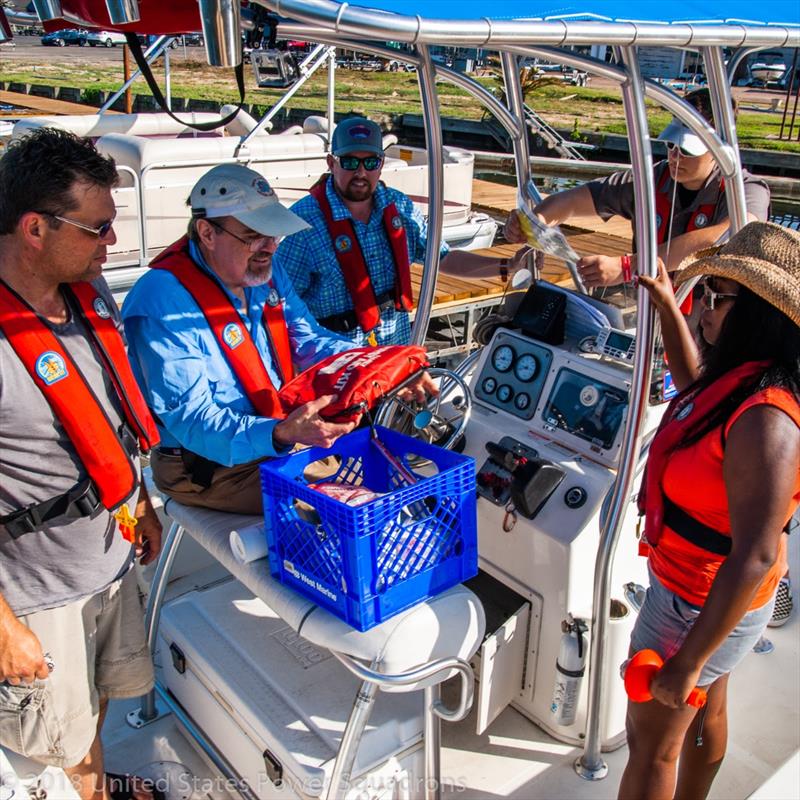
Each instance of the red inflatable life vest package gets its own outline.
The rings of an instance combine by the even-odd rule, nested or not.
[[[365,410],[373,408],[381,398],[415,373],[429,366],[424,348],[419,346],[389,345],[360,347],[325,358],[283,386],[279,394],[283,406],[287,413],[306,403],[325,395],[336,394],[338,399],[320,411],[320,416],[326,419],[344,422],[354,419]]]

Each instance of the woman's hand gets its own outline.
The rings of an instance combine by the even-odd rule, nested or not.
[[[672,658],[667,660],[651,681],[650,690],[654,700],[668,707],[677,709],[684,708],[691,691],[696,687],[703,665],[685,665],[681,662],[680,652]]]
[[[658,311],[669,309],[677,305],[671,281],[664,262],[662,259],[658,259],[658,274],[655,279],[645,275],[638,275],[638,282],[647,290],[654,305]]]

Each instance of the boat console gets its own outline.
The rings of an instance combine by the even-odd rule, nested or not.
[[[570,714],[562,714],[556,663],[565,639],[575,635],[574,622],[591,625],[595,561],[610,490],[615,479],[629,406],[632,370],[630,355],[635,348],[634,335],[611,327],[609,318],[620,324],[616,310],[561,288],[537,283],[521,302],[512,322],[497,329],[479,359],[470,381],[474,402],[463,451],[476,459],[480,567],[492,580],[491,598],[475,588],[489,609],[502,593],[513,614],[500,619],[473,663],[480,681],[478,720],[484,727],[509,703],[560,740],[578,744],[586,721],[586,680],[577,681]],[[613,578],[608,674],[616,677],[618,664],[625,660],[634,611],[624,599],[624,583],[646,583],[644,559],[639,558],[635,532],[636,511],[631,497]],[[625,700],[621,682],[609,679],[601,726],[603,747],[612,748],[623,743]],[[651,410],[645,429],[653,430],[660,412]],[[492,638],[500,636],[503,648]]]

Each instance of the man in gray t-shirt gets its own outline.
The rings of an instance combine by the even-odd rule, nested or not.
[[[702,140],[679,122],[674,120],[658,137],[667,142],[668,159],[655,164],[656,219],[659,247],[658,254],[671,273],[683,259],[698,250],[715,244],[729,228],[724,182],[715,161]],[[616,215],[635,221],[635,203],[632,172],[625,170],[569,190],[548,196],[534,210],[546,224],[557,225],[572,217],[597,215],[605,221]],[[631,275],[637,274],[636,239],[634,230],[634,253],[626,256],[596,254],[582,257],[577,265],[581,277],[588,288],[624,283],[629,269]],[[743,170],[747,221],[768,220],[770,196],[767,185]],[[710,96],[706,88],[688,94],[684,99],[713,124]],[[515,211],[510,213],[504,234],[509,241],[524,241]]]
[[[101,156],[91,142],[56,129],[42,129],[11,145],[0,161],[0,745],[44,764],[63,767],[82,798],[97,797],[106,787],[99,730],[109,697],[138,697],[152,686],[153,676],[135,578],[131,569],[135,555],[147,564],[159,554],[161,526],[141,484],[139,450],[157,443],[155,428],[131,372],[123,342],[117,309],[101,274],[108,244],[114,244],[115,205],[110,191],[118,179],[113,161]],[[129,785],[142,797],[156,794],[130,780]]]

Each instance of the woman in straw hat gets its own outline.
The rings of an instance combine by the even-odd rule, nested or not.
[[[721,247],[699,252],[682,265],[679,282],[705,275],[698,347],[679,308],[662,264],[657,279],[641,278],[658,311],[671,372],[680,393],[667,410],[651,448],[640,494],[640,509],[644,512],[651,584],[631,638],[631,652],[652,647],[666,660],[651,685],[654,702],[628,703],[627,732],[630,755],[620,786],[621,798],[705,798],[725,753],[727,734],[726,693],[729,673],[758,640],[771,615],[776,589],[786,570],[786,526],[800,501],[800,234],[770,223],[751,222]],[[693,686],[707,688],[708,704],[700,711],[684,703]]]

